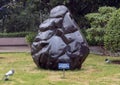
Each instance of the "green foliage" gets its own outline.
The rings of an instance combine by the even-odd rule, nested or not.
[[[31,33],[27,35],[25,36],[27,37],[25,37],[28,44],[31,45],[34,40],[34,39],[36,35],[35,33]]]
[[[88,41],[90,45],[104,45],[104,40],[103,36],[104,38],[105,28],[112,15],[116,10],[117,9],[113,7],[109,7],[103,6],[105,7],[101,7],[98,9],[98,13],[90,13],[85,16],[86,18],[89,22],[91,26],[91,28],[88,28],[86,31],[87,36],[86,36]]]
[[[104,7],[100,7],[98,10],[99,13],[102,14],[112,13],[117,9],[114,7],[102,6]]]
[[[114,7],[109,7],[103,6],[105,7],[101,7],[98,9],[98,13],[89,13],[86,15],[85,16],[90,23],[91,27],[96,27],[94,28],[100,27],[101,27],[101,28],[106,26],[107,23],[112,15],[112,13],[116,11],[116,8]]]
[[[55,7],[54,6],[61,4],[64,4],[69,2],[69,0],[50,0],[49,4],[50,2],[51,6]]]
[[[117,8],[120,4],[120,0],[13,0],[1,0],[0,3],[0,31],[3,32],[14,32],[29,31],[27,30],[32,31],[37,30],[40,23],[44,21],[48,16],[50,9],[57,5],[59,5],[63,4],[67,6],[72,13],[74,17],[77,21],[80,21],[79,24],[82,25],[81,28],[84,27],[86,27],[86,23],[87,24],[85,20],[81,18],[82,19],[78,20],[80,16],[81,17],[83,17],[87,13],[96,11],[98,8],[99,7],[104,5],[117,6]],[[111,11],[115,9],[105,10],[102,9],[101,13],[105,13],[107,11]],[[101,21],[97,21],[99,22],[93,23],[93,25],[98,23]],[[103,22],[102,25],[104,26]]]
[[[107,25],[104,39],[105,42],[104,43],[106,48],[111,51],[114,52],[118,51],[119,49],[120,51],[120,9],[116,11],[111,18]]]
[[[0,33],[0,38],[9,37],[24,37],[32,32],[15,32],[13,33]]]
[[[91,13],[89,14],[88,14],[85,16],[90,23],[91,27],[96,27],[94,28],[98,27],[102,27],[100,25],[102,24],[101,20],[102,20],[101,14],[99,13]]]
[[[90,45],[103,45],[104,39],[103,37],[104,33],[104,29],[100,28],[95,28],[97,29],[93,28],[90,28],[86,30],[87,36],[86,37],[89,44]]]
[[[11,32],[15,32],[28,31],[36,31],[38,28],[40,23],[40,19],[39,15],[40,17],[39,11],[40,13],[38,3],[41,1],[37,0],[33,0],[35,1],[29,0],[21,0],[23,1],[16,2],[14,3],[10,2],[10,7],[9,4],[6,4],[6,8],[9,12],[8,14],[4,16],[4,18],[0,20],[1,21],[0,24],[0,31],[3,32],[7,32],[7,33]]]

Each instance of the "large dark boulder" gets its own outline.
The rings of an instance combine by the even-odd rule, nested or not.
[[[79,29],[78,25],[76,24],[69,11],[65,6],[61,5],[56,7],[51,10],[49,18],[42,23],[41,24],[39,27],[38,35],[36,37],[31,47],[32,51],[31,52],[32,57],[36,65],[39,67],[47,69],[58,69],[58,63],[70,63],[70,69],[76,69],[76,68],[80,69],[82,64],[88,55],[89,53],[89,49],[86,41]]]

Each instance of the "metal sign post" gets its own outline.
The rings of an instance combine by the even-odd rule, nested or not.
[[[70,69],[70,64],[68,63],[58,63],[58,69],[64,70],[63,71],[63,78],[65,78],[65,71],[66,69]]]

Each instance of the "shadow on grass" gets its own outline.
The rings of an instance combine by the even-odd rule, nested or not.
[[[64,69],[59,69],[55,70],[51,69],[47,69],[36,67],[32,68],[38,71],[49,71],[53,72],[51,71],[56,72],[62,72],[63,70]],[[82,68],[80,69],[76,69],[72,70],[68,69],[65,69],[65,71],[70,71],[74,72],[85,71],[87,69]]]
[[[112,60],[112,64],[120,64],[120,60]]]

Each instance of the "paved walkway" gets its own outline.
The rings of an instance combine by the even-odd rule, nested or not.
[[[0,52],[30,52],[30,48],[27,46],[0,46]]]
[[[23,37],[19,37],[17,38],[0,38],[0,46],[27,46],[28,45],[25,38]]]
[[[0,52],[30,52],[30,48],[29,48],[27,43],[24,37],[20,37],[16,38],[0,38]]]

